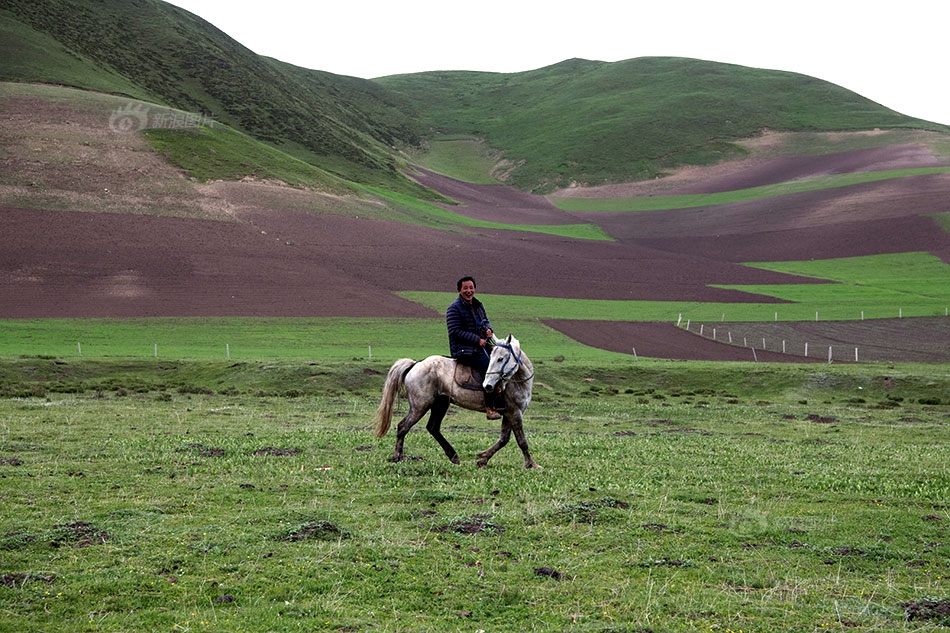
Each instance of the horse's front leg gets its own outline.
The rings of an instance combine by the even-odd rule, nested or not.
[[[440,445],[448,458],[451,462],[457,465],[461,463],[460,459],[456,451],[442,434],[440,429],[442,421],[450,405],[450,399],[444,395],[436,398],[432,406],[429,420],[427,424],[427,429]]]
[[[481,468],[486,466],[488,462],[494,454],[509,442],[511,435],[511,429],[510,425],[509,414],[506,413],[503,417],[501,426],[501,430],[499,438],[490,448],[478,454],[477,466]]]
[[[525,468],[534,469],[542,469],[542,467],[535,463],[531,456],[522,423],[522,416],[520,411],[515,411],[512,415],[511,426],[516,442],[521,449],[524,457]]]

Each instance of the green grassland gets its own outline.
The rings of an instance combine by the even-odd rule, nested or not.
[[[403,210],[407,212],[397,219],[411,223],[453,230],[473,228],[516,231],[560,236],[575,239],[610,241],[611,239],[601,228],[593,224],[538,225],[515,224],[478,220],[428,202],[419,200],[410,196],[373,187],[364,187],[365,190],[390,203],[392,207]]]
[[[366,80],[298,67],[258,55],[194,15],[161,1],[145,0],[135,5],[113,0],[90,4],[63,0],[8,0],[2,9],[8,44],[0,68],[0,81],[47,82],[129,96],[191,112],[212,113],[218,121],[345,180],[390,189],[423,198],[433,195],[404,176],[408,156],[485,178],[502,161],[507,182],[522,189],[545,192],[574,183],[593,184],[651,179],[679,165],[708,164],[747,155],[743,141],[768,129],[809,133],[850,130],[928,130],[945,133],[948,127],[899,114],[839,86],[798,74],[681,58],[651,57],[608,63],[574,59],[527,72],[509,74],[454,71],[412,74]],[[483,139],[486,150],[478,163],[463,163],[438,141],[447,134]],[[418,149],[428,146],[437,152],[431,158],[419,158]]]
[[[390,464],[393,435],[376,441],[369,428],[387,364],[379,362],[166,362],[30,358],[0,360],[0,629],[23,631],[490,631],[936,631],[945,626],[950,590],[947,500],[950,496],[948,421],[950,375],[931,367],[810,366],[643,362],[540,364],[526,427],[533,455],[545,470],[527,472],[513,443],[478,470],[473,456],[494,441],[497,427],[478,414],[451,409],[443,428],[464,460],[452,466],[422,427],[407,438],[407,462]]]
[[[222,180],[236,181],[249,176],[259,180],[277,180],[292,186],[336,193],[353,193],[356,188],[339,178],[319,169],[312,165],[223,125],[213,124],[183,129],[171,129],[151,128],[142,131],[152,147],[190,176],[201,181]]]
[[[423,151],[415,153],[413,157],[414,161],[421,166],[441,174],[448,175],[456,179],[475,184],[498,184],[498,180],[491,175],[495,168],[497,159],[482,140],[470,136],[442,135],[429,140]]]
[[[165,105],[189,112],[212,113],[218,121],[347,180],[379,185],[425,197],[428,192],[401,175],[392,147],[413,143],[418,139],[411,118],[398,99],[370,81],[300,68],[257,55],[204,20],[168,3],[148,0],[133,5],[117,0],[89,4],[60,0],[9,0],[0,11],[17,38],[0,65],[0,80],[24,82],[42,81],[92,90],[104,90]]]
[[[510,173],[510,184],[541,193],[576,182],[590,185],[651,179],[680,164],[708,164],[744,156],[747,151],[739,141],[759,133],[762,129],[807,131],[913,127],[946,131],[944,127],[908,119],[837,86],[792,73],[740,67],[682,58],[640,58],[611,63],[575,59],[524,73],[435,72],[382,78],[376,81],[412,101],[426,127],[482,137],[514,164],[527,159]]]
[[[132,319],[22,319],[0,321],[0,357],[31,356],[100,358],[177,359],[230,359],[236,361],[271,359],[327,360],[370,359],[393,361],[402,357],[420,358],[447,353],[448,345],[443,319],[362,319],[340,318],[303,319],[217,318],[167,318]],[[582,345],[531,318],[506,322],[506,331],[525,341],[526,350],[538,359],[562,357],[577,361],[609,361],[623,356]]]

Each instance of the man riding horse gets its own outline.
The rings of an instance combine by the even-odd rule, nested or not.
[[[476,286],[474,278],[469,275],[458,280],[457,287],[459,296],[446,310],[446,320],[451,356],[458,362],[477,370],[479,374],[479,382],[483,379],[489,364],[491,347],[494,343],[494,334],[483,305],[474,295]],[[503,394],[486,390],[484,394],[487,419],[496,420],[502,417],[499,411],[504,409]]]

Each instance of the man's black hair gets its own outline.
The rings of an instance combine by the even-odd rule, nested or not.
[[[460,293],[463,282],[467,281],[471,281],[473,285],[477,287],[475,280],[472,276],[464,276],[458,280],[457,285],[457,289]]]

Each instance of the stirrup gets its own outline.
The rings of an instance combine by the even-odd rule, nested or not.
[[[489,420],[495,420],[502,419],[503,416],[493,408],[487,406],[486,411],[486,418]]]

